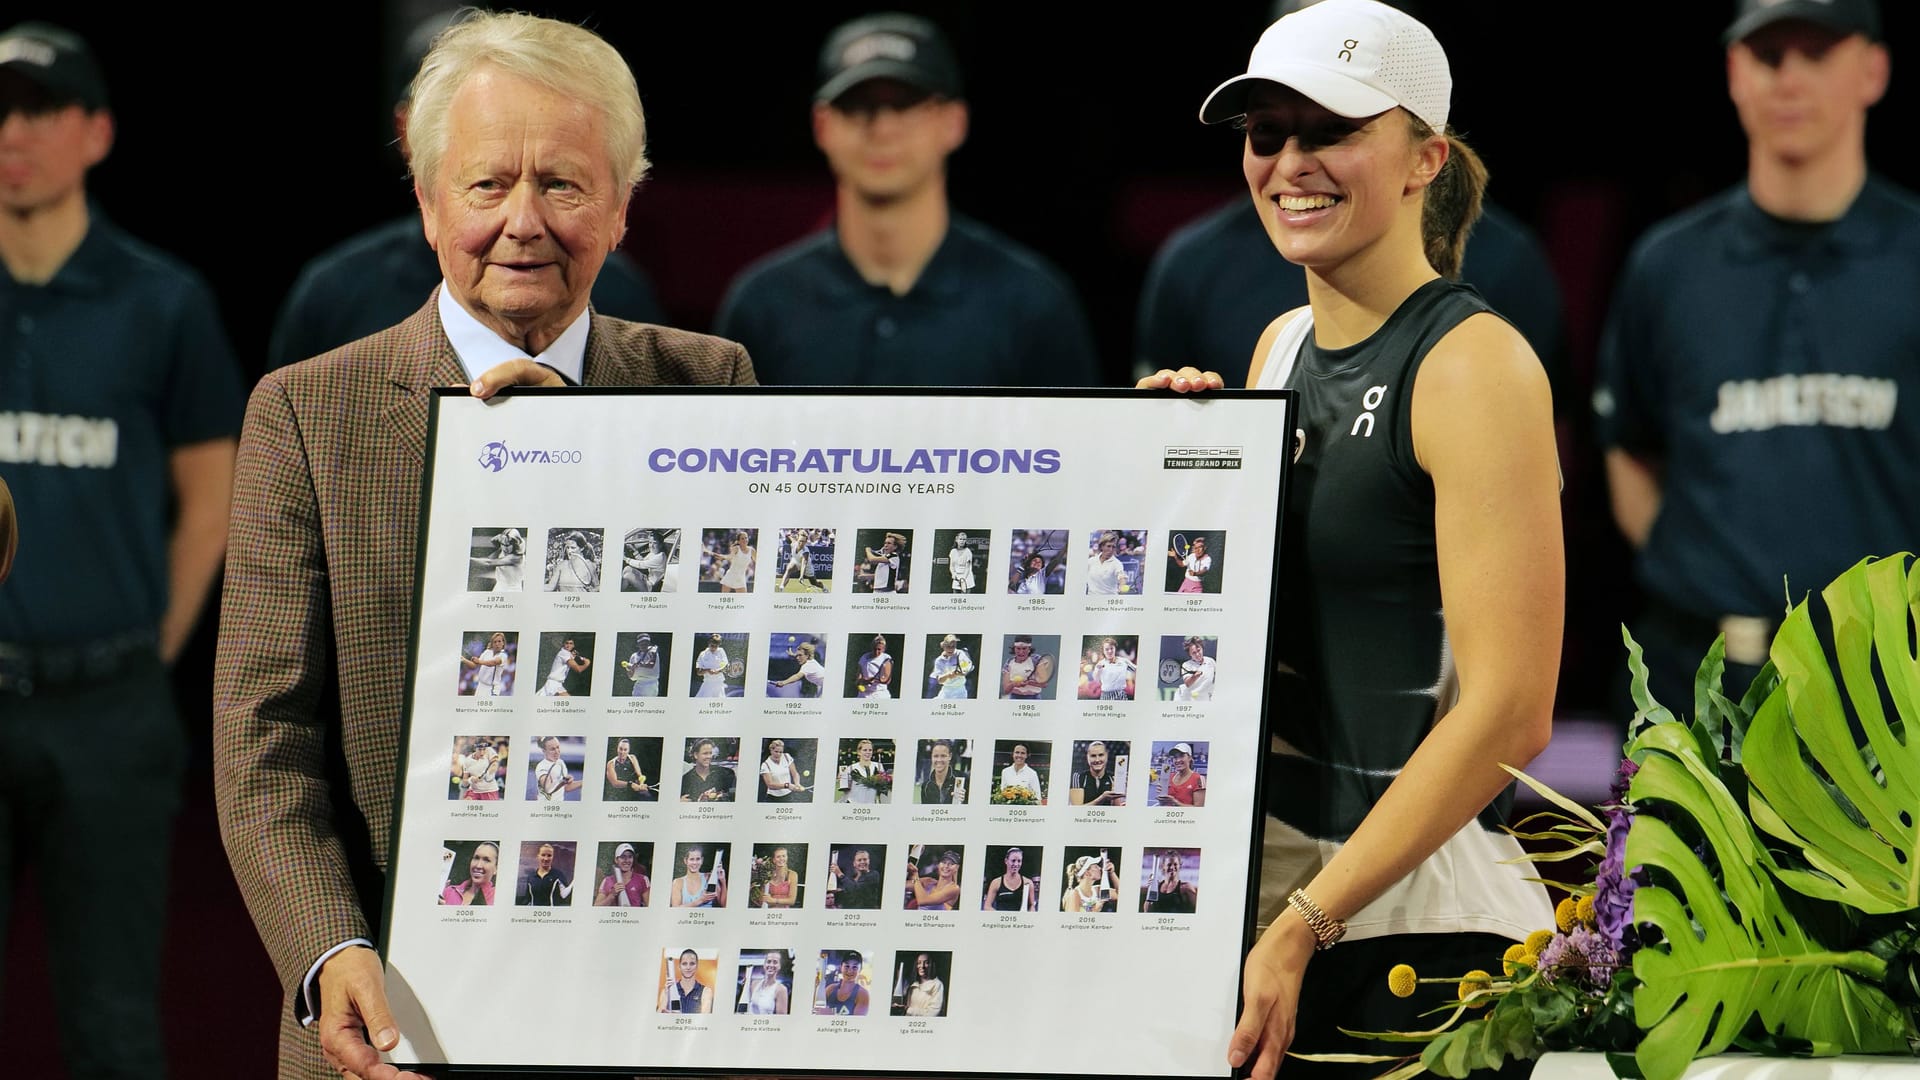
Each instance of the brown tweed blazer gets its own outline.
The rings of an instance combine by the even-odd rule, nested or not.
[[[307,970],[326,949],[356,937],[371,937],[389,852],[405,673],[401,662],[411,608],[429,388],[467,383],[431,300],[414,316],[388,330],[264,377],[250,398],[239,450],[215,675],[214,738],[216,793],[223,838],[239,885],[291,1001]],[[593,314],[584,365],[585,383],[602,385],[740,384],[755,382],[747,352],[731,341]],[[290,1009],[284,1010],[279,1072],[283,1078],[335,1076]]]

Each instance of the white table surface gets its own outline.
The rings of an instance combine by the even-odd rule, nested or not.
[[[1820,1059],[1758,1057],[1750,1055],[1728,1054],[1696,1060],[1684,1075],[1689,1080],[1876,1080],[1920,1080],[1920,1058],[1851,1055]],[[1601,1053],[1548,1053],[1538,1060],[1532,1075],[1537,1080],[1614,1080],[1614,1074]]]

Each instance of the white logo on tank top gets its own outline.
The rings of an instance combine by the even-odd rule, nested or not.
[[[1373,412],[1382,403],[1387,387],[1383,385],[1376,385],[1369,388],[1363,396],[1363,412],[1356,418],[1349,434],[1370,438],[1374,428],[1375,420]]]

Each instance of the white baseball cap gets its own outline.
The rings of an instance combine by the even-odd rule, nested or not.
[[[1246,73],[1225,81],[1210,94],[1199,112],[1203,123],[1218,123],[1245,114],[1248,94],[1257,83],[1271,82],[1292,88],[1333,113],[1348,118],[1370,117],[1399,105],[1438,132],[1446,127],[1452,80],[1444,51],[1426,25],[1378,0],[1323,0],[1279,19],[1267,29],[1253,49]]]

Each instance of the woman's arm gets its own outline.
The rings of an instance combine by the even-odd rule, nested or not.
[[[683,906],[684,886],[678,877],[670,881],[670,907],[676,907]]]
[[[1193,807],[1204,807],[1206,800],[1206,777],[1201,773],[1198,777],[1198,784],[1193,793]]]
[[[711,986],[707,986],[701,995],[701,1013],[711,1013],[713,1010],[713,1000],[715,996],[715,988]]]
[[[789,993],[784,983],[776,983],[775,1004],[775,1010],[777,1014],[787,1014],[789,1010]]]
[[[959,896],[960,890],[957,883],[950,883],[945,886],[937,886],[937,879],[924,877],[916,873],[910,880],[910,886],[917,908],[927,908],[942,904],[952,907]],[[927,882],[935,882],[935,887],[929,887]]]
[[[1436,547],[1443,604],[1461,691],[1457,705],[1433,727],[1370,813],[1304,891],[1329,917],[1345,920],[1397,882],[1469,822],[1511,781],[1498,765],[1525,766],[1549,739],[1563,620],[1565,578],[1556,447],[1547,381],[1540,363],[1516,331],[1493,315],[1475,315],[1437,343],[1417,375],[1411,404],[1414,451],[1434,483]],[[1300,980],[1315,940],[1303,920],[1289,908],[1265,933],[1246,961],[1245,1010],[1230,1045],[1229,1061],[1236,1066],[1258,1051],[1253,1076],[1270,1077],[1290,1039]]]

